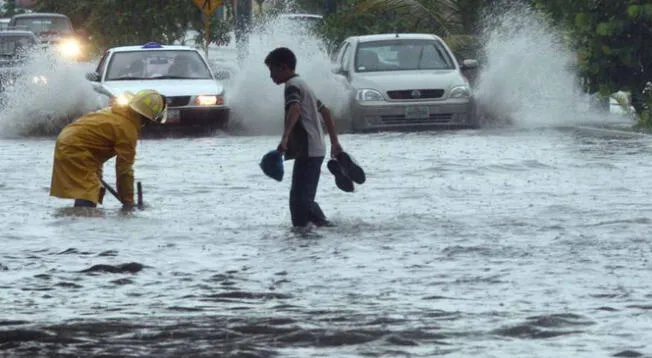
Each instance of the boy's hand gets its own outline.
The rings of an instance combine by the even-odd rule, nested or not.
[[[338,142],[331,144],[331,156],[332,158],[336,157],[336,155],[343,151],[343,149],[339,142]]]
[[[334,158],[339,154],[344,151],[344,150],[340,144],[341,143],[336,143],[332,145],[331,146],[331,158]]]
[[[287,151],[288,143],[288,138],[284,137],[283,137],[277,148],[278,151],[282,153],[284,153]]]

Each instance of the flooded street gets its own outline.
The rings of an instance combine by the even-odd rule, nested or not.
[[[229,136],[156,140],[140,141],[134,174],[143,185],[146,210],[122,215],[118,201],[107,194],[103,208],[84,212],[69,209],[73,202],[48,197],[54,139],[0,139],[0,228],[0,303],[0,355],[10,357],[385,357],[543,357],[652,356],[650,325],[652,294],[649,234],[652,230],[651,137],[547,128],[342,135],[342,144],[367,170],[367,182],[351,194],[339,191],[324,164],[317,200],[336,227],[292,232],[287,204],[292,165],[286,165],[285,179],[280,183],[264,176],[258,166],[260,156],[277,145],[277,136]],[[105,165],[105,180],[115,183],[114,160]]]

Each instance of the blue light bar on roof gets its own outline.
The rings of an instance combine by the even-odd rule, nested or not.
[[[155,42],[148,42],[141,47],[144,48],[162,48],[164,47],[160,44]]]

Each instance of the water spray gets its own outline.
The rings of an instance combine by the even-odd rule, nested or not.
[[[486,13],[484,17],[484,37],[486,62],[479,74],[475,95],[476,100],[483,114],[494,120],[504,120],[521,127],[545,127],[570,125],[577,123],[595,122],[602,119],[588,113],[588,95],[584,94],[580,88],[577,75],[574,70],[576,62],[575,54],[565,41],[560,30],[552,27],[543,16],[532,8],[521,4],[504,4]]]

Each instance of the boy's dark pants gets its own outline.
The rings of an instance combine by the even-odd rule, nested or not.
[[[315,198],[324,157],[310,157],[306,158],[298,158],[294,160],[294,164],[290,194],[290,209],[293,227],[305,227],[310,221],[319,226],[324,223],[326,219],[319,205],[315,202]]]

